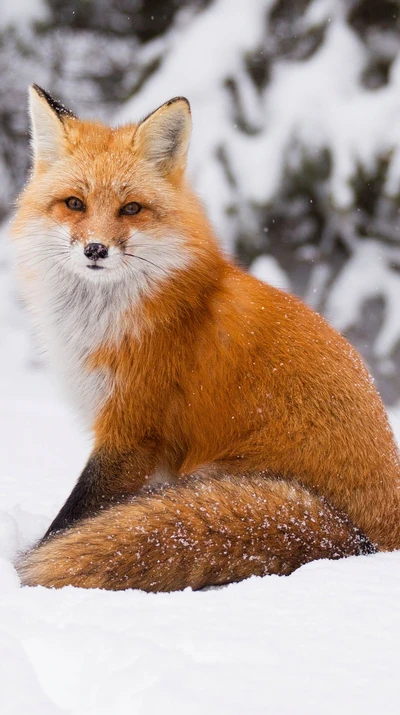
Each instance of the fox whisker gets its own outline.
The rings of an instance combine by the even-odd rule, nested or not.
[[[125,252],[124,255],[127,256],[135,258],[146,262],[163,272],[168,276],[168,273],[161,267],[157,264],[154,263],[148,259],[134,254],[130,254]]]

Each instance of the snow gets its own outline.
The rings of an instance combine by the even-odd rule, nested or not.
[[[225,588],[167,594],[148,594],[136,591],[114,593],[67,588],[61,591],[21,587],[12,562],[16,554],[41,536],[66,497],[89,452],[90,443],[60,399],[48,376],[32,358],[26,323],[16,309],[10,274],[3,263],[0,267],[2,346],[0,354],[0,430],[0,712],[6,715],[110,715],[170,713],[177,715],[233,715],[237,714],[314,715],[397,713],[400,700],[400,682],[398,676],[400,624],[400,553],[374,555],[335,562],[322,561],[309,564],[287,578],[255,578]],[[254,273],[281,281],[273,261],[254,265]],[[400,436],[400,411],[391,415],[395,429]]]
[[[349,260],[334,284],[327,303],[327,315],[334,318],[335,325],[339,330],[344,331],[355,324],[363,302],[369,298],[386,296],[385,314],[374,344],[374,351],[377,356],[383,358],[392,352],[399,338],[399,331],[398,308],[400,304],[400,283],[394,271],[390,271],[390,266],[395,257],[393,252],[383,250],[380,241],[369,239],[364,242]]]
[[[161,707],[165,713],[272,713],[289,715],[307,713],[397,713],[399,700],[398,657],[399,614],[397,609],[400,585],[399,554],[391,554],[332,563],[312,563],[289,578],[254,579],[219,590],[151,595],[138,592],[112,593],[67,589],[57,592],[35,589],[18,589],[2,597],[1,625],[14,646],[13,682],[16,687],[5,690],[19,702],[21,680],[34,692],[38,682],[44,696],[59,708],[75,714],[156,713]],[[28,665],[33,676],[27,681]]]
[[[11,25],[15,25],[21,28],[21,26],[26,25],[31,22],[42,21],[47,19],[47,12],[44,0],[13,0],[10,2],[4,0],[1,4],[0,25],[0,29],[3,27],[7,28]]]
[[[255,277],[266,282],[275,287],[288,292],[291,290],[290,283],[284,271],[280,267],[278,262],[274,257],[266,255],[261,255],[253,261],[250,267],[250,273]]]

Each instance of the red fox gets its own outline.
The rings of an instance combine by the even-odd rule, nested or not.
[[[56,587],[67,585],[113,589],[176,590],[238,581],[252,575],[287,574],[312,559],[341,557],[400,548],[400,458],[381,400],[359,355],[326,321],[296,298],[251,277],[223,255],[201,205],[184,179],[191,124],[190,103],[183,97],[172,98],[138,124],[113,128],[80,119],[36,85],[29,90],[34,164],[32,176],[20,198],[13,228],[21,287],[52,366],[94,438],[93,451],[72,492],[41,542],[18,561],[22,584]]]

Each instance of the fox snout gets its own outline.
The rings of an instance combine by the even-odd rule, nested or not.
[[[108,248],[101,243],[88,243],[84,249],[84,255],[91,260],[96,261],[99,259],[103,259],[107,258],[108,254]]]
[[[105,245],[99,242],[89,242],[83,249],[83,254],[90,262],[86,264],[87,268],[94,270],[99,270],[104,268],[102,264],[104,260],[108,257],[109,250]]]

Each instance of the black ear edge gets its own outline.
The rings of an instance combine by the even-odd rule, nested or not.
[[[166,107],[178,102],[184,101],[186,104],[190,115],[191,113],[191,108],[189,100],[183,96],[177,96],[167,101],[151,112],[144,117],[140,122],[140,124],[145,122],[152,116],[157,112],[164,107]]]
[[[181,101],[185,102],[190,113],[191,113],[191,109],[189,100],[186,97],[182,96],[176,96],[165,103],[167,107],[168,106],[171,106],[170,105],[175,103]]]
[[[55,99],[45,90],[34,83],[32,87],[37,93],[41,97],[46,101],[61,121],[66,117],[77,119],[76,115],[70,110],[61,103]]]

